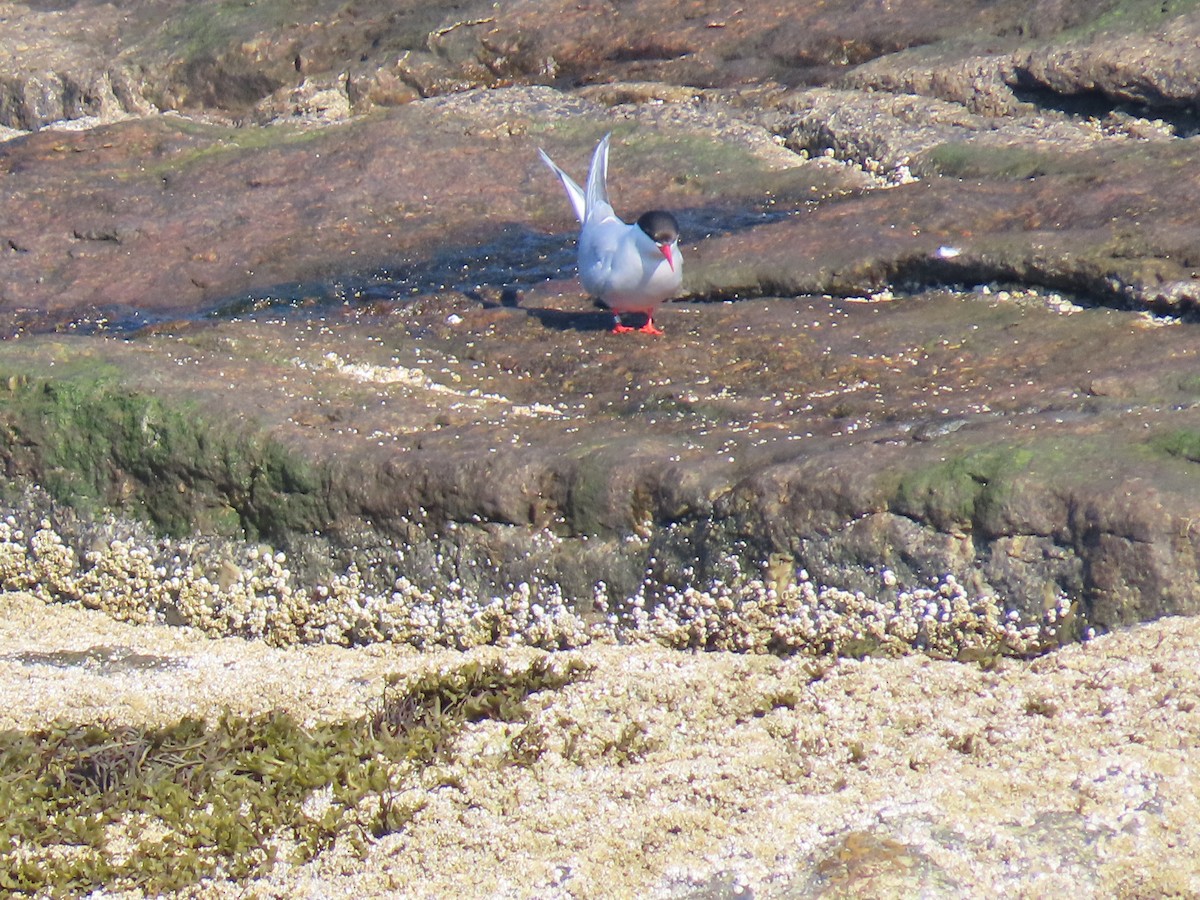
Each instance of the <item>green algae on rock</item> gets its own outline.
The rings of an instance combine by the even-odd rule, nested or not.
[[[356,720],[305,725],[281,710],[247,716],[225,713],[212,723],[189,717],[168,725],[145,726],[57,721],[34,731],[0,731],[0,802],[8,812],[0,823],[0,888],[19,896],[64,896],[104,888],[140,889],[149,893],[180,890],[210,876],[238,882],[270,870],[281,856],[304,862],[341,840],[361,848],[383,835],[403,830],[418,800],[400,796],[421,784],[422,771],[438,759],[453,757],[453,739],[465,723],[490,719],[517,724],[528,715],[524,702],[534,693],[557,690],[587,675],[590,667],[578,661],[540,657],[523,668],[475,661],[444,672],[429,672],[412,681],[390,676],[373,708]]]
[[[280,539],[290,533],[318,528],[326,521],[321,481],[311,467],[270,440],[251,432],[219,427],[185,406],[173,406],[154,397],[121,388],[113,379],[98,375],[44,379],[15,374],[0,380],[0,417],[6,437],[0,452],[11,474],[34,476],[54,498],[95,509],[119,505],[136,508],[162,531],[178,535],[200,530],[217,534]]]
[[[1013,476],[1028,468],[1033,458],[1032,451],[1023,447],[1002,447],[990,446],[945,459],[930,467],[906,473],[897,487],[895,505],[900,512],[929,521],[942,531],[968,527],[985,513],[984,506],[1003,502],[1002,492],[1010,490]]]

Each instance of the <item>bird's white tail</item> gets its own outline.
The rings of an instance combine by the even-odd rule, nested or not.
[[[583,223],[586,217],[586,199],[584,191],[575,181],[553,162],[543,150],[539,148],[538,152],[544,163],[552,170],[562,183],[579,221]]]
[[[607,133],[597,146],[592,159],[586,185],[586,194],[585,217],[604,207],[605,216],[611,209],[607,193],[607,169],[609,146],[611,133]]]

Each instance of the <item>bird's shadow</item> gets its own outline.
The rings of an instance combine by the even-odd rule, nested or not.
[[[598,332],[611,331],[613,325],[613,315],[607,311],[587,312],[574,312],[537,307],[525,309],[528,315],[536,319],[546,328],[559,331]]]
[[[485,294],[483,290],[464,291],[464,295],[477,302],[485,309],[507,308],[521,310],[529,317],[537,319],[541,325],[551,330],[562,331],[596,332],[610,330],[614,321],[612,312],[602,308],[594,312],[588,311],[574,311],[541,307],[528,307],[521,304],[521,290],[510,285],[499,289],[498,296],[487,296],[495,293],[494,289]]]

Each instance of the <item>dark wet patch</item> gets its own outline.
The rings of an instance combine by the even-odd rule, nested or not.
[[[475,247],[451,247],[429,259],[395,264],[372,272],[341,275],[328,280],[277,285],[218,302],[204,317],[224,319],[269,311],[319,309],[333,305],[402,302],[423,295],[449,291],[479,296],[484,305],[492,304],[491,296],[506,298],[505,305],[521,290],[547,281],[572,279],[576,274],[575,233],[548,234],[515,224],[502,228],[499,240]],[[763,224],[778,221],[796,213],[797,209],[772,204],[771,208],[695,208],[677,212],[685,243],[741,232]],[[107,319],[103,328],[116,331],[149,325],[143,316]],[[550,310],[539,316],[545,324],[563,323]],[[80,330],[87,332],[86,324],[80,322]],[[488,300],[479,292],[488,292]]]
[[[28,666],[46,666],[56,668],[83,668],[99,671],[104,674],[118,674],[127,672],[158,671],[180,667],[186,664],[182,659],[138,652],[131,648],[117,645],[97,645],[84,650],[28,651],[12,654],[4,657]]]
[[[271,310],[298,309],[347,304],[393,303],[445,291],[472,292],[491,287],[499,291],[512,290],[558,278],[571,278],[574,273],[574,241],[565,236],[541,234],[520,226],[511,226],[499,240],[482,246],[450,248],[427,260],[401,263],[371,272],[338,276],[328,280],[280,285],[221,301],[205,315],[210,318],[223,319]]]

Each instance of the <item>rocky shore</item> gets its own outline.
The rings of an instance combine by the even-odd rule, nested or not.
[[[172,836],[169,803],[156,827],[196,852],[196,896],[877,896],[881,894],[1142,896],[1197,893],[1189,760],[1196,686],[1190,619],[1200,602],[1200,382],[1197,378],[1199,18],[1193,4],[1107,0],[1081,13],[1060,3],[1005,2],[755,3],[396,2],[112,3],[0,2],[0,587],[12,747],[53,719],[71,723],[37,738],[43,753],[96,722],[175,735],[193,714],[247,736],[278,712],[279,758],[344,764],[320,739],[365,746],[386,786],[290,799],[254,793],[283,824],[248,835],[235,816],[203,827],[245,848],[246,869],[214,864],[209,838]],[[612,131],[611,191],[620,213],[670,207],[682,224],[686,282],[656,341],[612,334],[573,276],[573,218],[536,148],[581,176],[597,139]],[[74,818],[70,838],[21,849],[25,875],[77,856],[73,885],[105,883],[88,850],[100,827]],[[447,717],[410,721],[436,692],[475,676],[491,680]],[[127,797],[143,783],[66,760],[63,779]],[[391,676],[413,694],[390,737],[370,717]],[[116,806],[97,812],[115,847],[138,828]],[[95,734],[137,758],[130,732]]]
[[[1193,751],[1200,734],[1197,627],[1194,619],[1168,618],[1025,662],[1006,659],[989,668],[913,655],[900,659],[777,658],[721,652],[681,653],[650,644],[593,646],[563,655],[587,670],[568,686],[532,695],[526,721],[483,721],[465,728],[438,763],[409,779],[399,801],[414,810],[404,830],[356,846],[347,836],[306,865],[280,863],[248,884],[209,879],[185,897],[655,897],[662,898],[950,896],[1188,896],[1199,889]],[[307,724],[360,715],[378,696],[386,675],[408,678],[493,659],[517,670],[544,654],[533,650],[414,651],[396,646],[270,648],[261,642],[206,638],[188,629],[120,624],[103,615],[9,593],[0,600],[0,678],[8,695],[22,698],[3,712],[3,728],[38,729],[52,719],[136,724],[173,722],[181,717],[286,710]],[[104,897],[141,896],[111,890]]]

